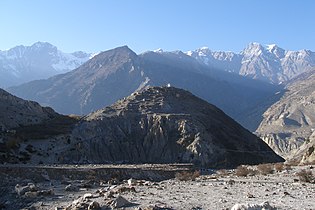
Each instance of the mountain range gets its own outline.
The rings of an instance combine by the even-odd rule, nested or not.
[[[213,69],[199,62],[195,59],[180,51],[176,52],[162,53],[151,51],[138,55],[126,46],[123,46],[98,54],[75,70],[43,80],[34,81],[15,87],[7,89],[12,93],[25,99],[36,101],[43,105],[52,107],[60,113],[67,114],[86,114],[101,108],[112,104],[118,100],[131,94],[132,92],[141,90],[147,86],[166,86],[167,84],[188,90],[207,101],[214,104],[222,109],[228,114],[246,126],[247,121],[244,117],[248,111],[268,100],[272,96],[279,91],[279,86],[246,78],[236,74],[231,74],[227,72]]]
[[[1,76],[0,81],[0,87],[7,87],[17,85],[34,80],[41,79],[45,79],[51,76],[67,72],[76,68],[91,58],[92,54],[79,51],[71,53],[65,53],[59,50],[54,46],[49,43],[45,42],[37,42],[30,46],[17,46],[11,49],[3,51],[0,51],[0,72]]]
[[[283,49],[274,44],[264,46],[255,42],[249,44],[246,48],[239,53],[219,51],[213,51],[206,47],[186,52],[184,53],[194,58],[199,62],[212,68],[237,74],[250,78],[266,81],[275,84],[284,83],[298,75],[311,69],[315,66],[315,53],[309,50],[292,51]],[[58,74],[65,73],[78,67],[98,53],[87,53],[80,51],[72,53],[65,53],[61,51],[55,46],[46,42],[38,42],[30,46],[17,46],[11,49],[3,51],[0,50],[0,72],[2,76],[0,79],[0,87],[16,86],[29,81],[41,79],[45,79]],[[154,52],[161,53],[169,53],[160,49]]]
[[[194,51],[184,52],[180,51],[168,52],[161,50],[146,52],[138,55],[126,46],[120,47],[100,53],[89,60],[74,70],[45,79],[30,82],[6,89],[13,94],[28,100],[34,100],[45,106],[50,106],[59,112],[65,114],[75,114],[84,115],[110,105],[134,92],[139,92],[150,86],[172,86],[182,88],[190,91],[197,96],[219,107],[227,114],[251,131],[256,133],[280,155],[289,159],[304,156],[303,160],[307,161],[313,157],[309,151],[313,149],[314,123],[313,115],[314,75],[314,53],[308,50],[292,51],[286,51],[275,45],[269,45],[265,47],[257,43],[251,43],[240,53],[211,51],[207,48],[201,48]]]
[[[274,44],[265,46],[255,42],[249,44],[241,53],[213,51],[206,47],[192,51],[188,51],[186,54],[195,58],[202,63],[217,69],[234,73],[247,77],[269,82],[275,84],[284,83],[305,72],[312,70],[315,66],[315,53],[309,50],[292,51],[283,49]]]

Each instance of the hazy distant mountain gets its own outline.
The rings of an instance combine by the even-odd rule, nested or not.
[[[314,147],[309,151],[313,152],[315,147],[314,141],[315,139],[315,71],[311,71],[301,75],[289,83],[286,88],[286,92],[282,98],[271,106],[263,115],[264,118],[256,132],[264,141],[280,155],[287,158],[291,158],[297,148],[298,150],[304,143],[304,154],[307,148]],[[315,158],[315,152],[312,157]],[[304,155],[300,152],[298,153]],[[295,159],[297,158],[295,154]]]
[[[39,102],[43,105],[48,105],[52,107],[57,111],[63,113],[68,113],[85,114],[111,104],[135,91],[143,89],[146,86],[164,86],[170,83],[171,86],[187,89],[198,96],[219,107],[232,117],[245,123],[246,125],[246,120],[241,119],[246,115],[245,113],[264,101],[277,91],[275,86],[265,83],[248,79],[238,75],[212,69],[180,51],[171,53],[149,52],[138,55],[125,46],[100,53],[78,68],[65,74],[55,76],[45,80],[34,81],[17,87],[10,88],[9,91],[23,98],[34,100]]]
[[[220,52],[212,51],[207,48],[201,48],[194,51],[188,51],[186,54],[195,58],[199,61],[209,66],[222,70],[239,74],[250,78],[257,79],[277,84],[280,83],[285,82],[299,75],[312,69],[315,65],[315,53],[309,50],[291,51],[284,50],[276,45],[268,45],[265,47],[258,43],[250,43],[241,53],[225,52]]]
[[[91,56],[91,54],[85,53],[80,51],[72,53],[64,53],[59,50],[54,46],[46,42],[38,42],[30,46],[25,46],[21,45],[5,51],[0,51],[0,87],[5,87],[17,85],[33,80],[44,79],[54,75],[67,72],[76,68],[81,65],[88,60]]]

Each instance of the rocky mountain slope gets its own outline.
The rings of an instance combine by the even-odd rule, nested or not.
[[[0,132],[6,131],[15,128],[22,126],[27,126],[29,125],[42,123],[44,121],[52,118],[58,115],[51,108],[47,107],[41,107],[38,103],[31,101],[26,101],[12,95],[5,91],[0,88]]]
[[[139,92],[135,92],[130,96],[110,106],[87,115],[82,122],[78,124],[72,134],[72,142],[76,145],[80,144],[80,148],[60,154],[66,163],[71,161],[101,163],[105,161],[114,162],[143,163],[158,163],[191,162],[204,167],[231,167],[243,164],[255,164],[263,162],[272,162],[283,161],[263,141],[242,127],[216,107],[184,90],[171,87],[151,87]]]
[[[43,154],[42,151],[37,151],[33,149],[33,144],[37,144],[47,149],[49,142],[59,138],[63,139],[70,133],[77,120],[76,118],[67,116],[60,115],[50,108],[41,106],[36,102],[24,100],[10,94],[0,88],[0,163],[6,162],[15,163],[27,163],[24,161],[29,161],[33,153],[37,152],[39,159],[43,158]],[[33,143],[26,143],[30,140],[33,140]],[[47,157],[49,153],[45,153]]]
[[[258,43],[250,43],[241,53],[225,52],[220,52],[212,51],[208,48],[202,48],[192,51],[188,51],[186,54],[195,58],[202,63],[220,70],[236,73],[240,75],[255,79],[261,80],[277,84],[285,82],[303,73],[311,70],[315,65],[315,53],[309,50],[303,50],[295,51],[285,50],[275,45],[268,45],[265,47]]]
[[[35,81],[16,87],[7,89],[16,95],[27,99],[31,99],[52,107],[58,112],[65,113],[85,114],[113,103],[119,99],[129,95],[147,80],[141,72],[140,66],[140,62],[137,55],[127,47],[121,47],[101,53],[73,71],[52,77],[46,80]]]
[[[164,163],[189,162],[204,167],[232,167],[242,164],[255,164],[265,162],[276,162],[284,160],[275,154],[263,141],[242,127],[216,107],[184,90],[171,87],[149,87],[140,92],[136,92],[112,105],[94,112],[80,119],[56,114],[50,109],[52,113],[46,117],[46,109],[34,104],[38,109],[43,110],[44,114],[38,113],[42,118],[35,124],[12,125],[13,132],[1,131],[0,136],[1,141],[0,162],[21,163],[134,163]],[[18,111],[13,116],[19,115],[26,107],[8,104],[8,110],[16,107]],[[17,124],[24,121],[14,118],[12,120]],[[28,102],[19,99],[18,104],[28,104]],[[6,116],[11,112],[8,112],[1,117],[7,122]],[[32,107],[28,106],[28,114],[32,114]],[[23,120],[28,120],[28,116],[21,115]]]
[[[266,142],[279,154],[284,157],[290,158],[299,147],[303,144],[304,151],[307,151],[311,147],[315,133],[315,117],[314,113],[315,109],[315,71],[310,71],[312,72],[305,73],[289,83],[286,87],[287,91],[281,99],[270,107],[263,115],[264,118],[256,132],[260,135],[262,139]]]
[[[4,51],[0,51],[0,72],[1,76],[0,81],[0,87],[7,87],[21,84],[32,80],[43,79],[47,78],[54,75],[67,72],[76,68],[81,65],[88,60],[91,56],[91,54],[85,53],[80,51],[72,53],[64,53],[57,49],[57,47],[45,42],[38,42],[30,46],[17,46],[11,49]]]
[[[86,114],[111,104],[137,90],[141,90],[146,86],[162,86],[168,84],[175,87],[184,88],[190,91],[194,94],[221,108],[229,115],[246,125],[247,121],[243,118],[248,110],[265,101],[272,95],[278,91],[278,87],[263,82],[255,81],[237,75],[211,69],[203,64],[201,64],[193,58],[181,52],[166,53],[152,52],[147,52],[137,56],[132,50],[125,46],[106,51],[99,54],[78,68],[65,74],[55,76],[46,80],[41,80],[32,82],[16,87],[8,89],[10,92],[23,98],[37,101],[43,105],[48,105],[52,107],[57,111],[66,114],[74,113],[77,114]]]

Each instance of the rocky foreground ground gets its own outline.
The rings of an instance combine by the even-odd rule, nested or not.
[[[222,170],[216,171],[212,170],[189,172],[191,165],[172,165],[106,166],[98,165],[76,166],[31,166],[1,165],[0,170],[0,209],[52,209],[59,210],[64,209],[68,210],[77,209],[235,209],[291,209],[315,209],[315,188],[314,179],[315,171],[314,166],[308,166],[276,167],[271,170],[266,167],[258,167],[254,166],[230,170]]]

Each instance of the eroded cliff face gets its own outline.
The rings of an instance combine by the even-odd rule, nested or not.
[[[216,107],[194,96],[190,93],[180,89],[169,87],[158,88],[154,87],[146,89],[142,92],[133,94],[129,97],[119,101],[111,106],[97,111],[85,117],[83,121],[77,125],[72,134],[72,141],[81,147],[66,153],[64,161],[67,162],[75,159],[79,162],[91,162],[95,163],[112,162],[145,163],[158,163],[191,162],[204,167],[231,167],[241,164],[255,164],[265,162],[272,162],[283,161],[263,141],[242,127]]]
[[[293,163],[306,164],[314,164],[315,162],[315,131],[313,131],[313,132],[309,138],[296,150],[292,152],[292,154],[288,157],[289,161]]]
[[[314,113],[315,109],[315,72],[313,71],[306,74],[302,75],[287,86],[287,91],[281,99],[270,107],[263,115],[264,118],[256,132],[276,153],[289,160],[305,142],[310,142],[313,133],[315,128],[315,117]]]

